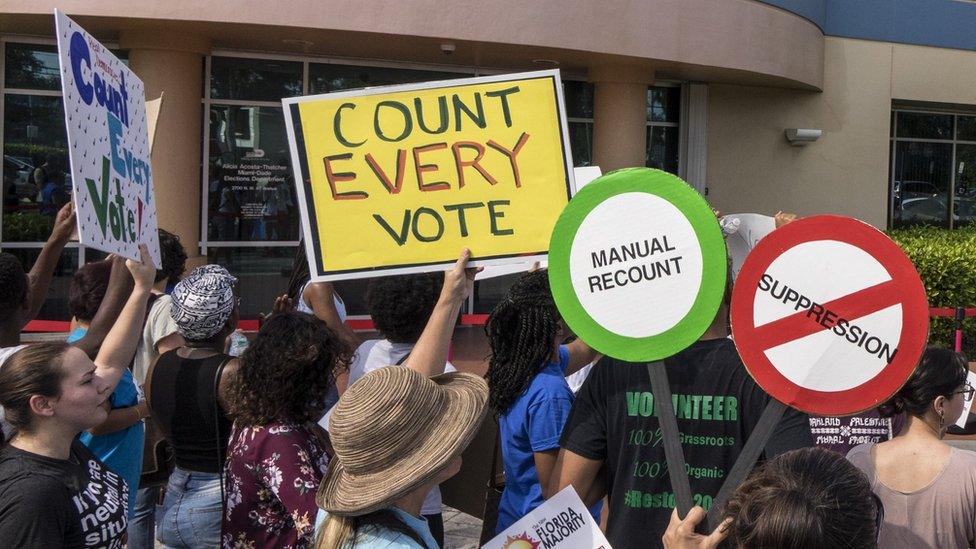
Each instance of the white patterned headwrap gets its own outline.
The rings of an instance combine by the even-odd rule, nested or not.
[[[218,265],[206,265],[196,269],[177,284],[173,291],[171,313],[180,333],[185,339],[193,341],[207,340],[219,332],[225,325],[235,307],[236,300],[233,289],[236,279],[224,268]]]

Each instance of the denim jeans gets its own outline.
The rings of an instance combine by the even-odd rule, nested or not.
[[[128,549],[153,549],[155,536],[155,517],[159,491],[159,487],[137,489],[135,506],[128,527]]]
[[[161,510],[158,516],[157,539],[167,548],[193,549],[214,548],[220,545],[220,537],[222,506],[220,480],[219,474],[187,471],[176,467],[170,476]]]

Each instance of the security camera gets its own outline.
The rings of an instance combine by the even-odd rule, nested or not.
[[[451,43],[442,43],[440,46],[441,51],[446,55],[450,55],[454,52],[456,48],[455,44]]]
[[[804,146],[819,139],[822,135],[822,130],[816,129],[802,129],[790,128],[785,130],[786,137],[792,146]]]

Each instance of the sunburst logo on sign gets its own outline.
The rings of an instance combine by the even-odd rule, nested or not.
[[[506,540],[503,546],[503,549],[539,549],[540,544],[524,532],[516,536],[509,536]]]

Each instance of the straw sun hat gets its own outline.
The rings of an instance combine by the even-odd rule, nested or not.
[[[327,512],[341,516],[363,515],[383,508],[430,481],[456,456],[462,452],[477,432],[487,410],[488,386],[482,378],[466,373],[449,373],[426,378],[412,369],[401,367],[386,367],[371,372],[349,387],[335,407],[330,422],[330,434],[335,454],[317,492],[316,503]]]

